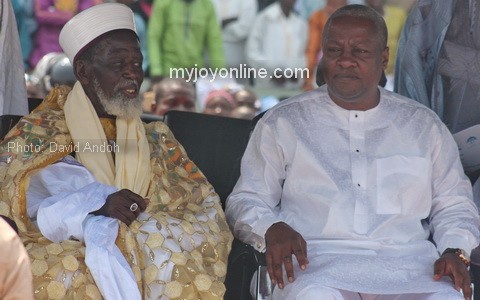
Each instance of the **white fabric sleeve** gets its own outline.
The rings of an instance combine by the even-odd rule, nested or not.
[[[480,221],[477,208],[473,201],[471,183],[465,175],[459,157],[457,145],[447,128],[442,124],[440,127],[440,135],[436,139],[438,143],[435,151],[432,155],[433,159],[432,174],[432,186],[433,192],[432,207],[430,215],[430,221],[431,231],[438,250],[441,255],[446,248],[459,248],[464,250],[469,254],[479,243],[479,235]]]
[[[90,212],[95,211],[103,206],[108,195],[117,191],[116,187],[105,185],[97,182],[91,173],[85,168],[78,164],[73,165],[60,161],[43,169],[32,177],[30,183],[27,194],[27,209],[29,214],[32,219],[37,221],[38,228],[45,237],[54,242],[58,242],[72,238],[83,241],[84,237],[82,225],[86,217]]]
[[[269,127],[265,125],[262,118],[257,125],[251,137],[241,162],[241,175],[233,191],[226,201],[226,214],[227,220],[235,236],[244,242],[253,246],[256,250],[265,252],[265,233],[272,224],[283,221],[279,216],[278,204],[279,205],[282,192],[283,183],[285,179],[285,169],[282,151],[275,141],[273,133]]]
[[[136,287],[136,280],[133,272],[125,258],[115,243],[119,225],[117,220],[103,216],[98,216],[88,215],[84,222],[86,250],[85,261],[91,271],[97,285],[101,292],[103,297],[108,300],[112,299],[123,299],[140,300],[141,296],[139,291]]]

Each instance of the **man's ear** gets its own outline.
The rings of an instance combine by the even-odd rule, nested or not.
[[[382,53],[382,64],[383,70],[386,70],[388,64],[389,58],[389,48],[388,46],[386,47],[385,48]]]
[[[84,60],[76,60],[74,64],[74,72],[77,79],[82,85],[88,85],[90,82],[92,77],[91,76],[91,64],[87,62]]]

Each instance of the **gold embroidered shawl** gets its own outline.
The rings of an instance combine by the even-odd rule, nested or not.
[[[22,239],[31,259],[36,299],[101,299],[100,293],[84,261],[86,247],[81,242],[70,240],[57,243],[53,243],[44,237],[29,220],[26,207],[26,195],[30,177],[38,171],[69,154],[68,149],[73,144],[64,119],[63,106],[70,90],[66,87],[58,87],[51,92],[37,109],[23,119],[11,130],[0,144],[0,213],[12,218],[18,225]],[[204,243],[192,251],[182,250],[182,254],[171,252],[170,260],[175,262],[171,282],[165,283],[165,295],[171,299],[222,299],[225,289],[223,282],[226,274],[227,260],[233,238],[229,230],[219,200],[209,207],[200,206],[205,198],[213,195],[218,199],[212,187],[194,163],[188,159],[184,149],[175,139],[166,125],[159,121],[145,125],[147,138],[150,146],[152,178],[147,197],[151,201],[147,211],[156,221],[158,226],[173,226],[167,219],[176,219],[185,233],[202,236]],[[149,260],[143,257],[142,246],[137,243],[135,236],[142,224],[137,220],[128,227],[120,221],[120,227],[117,244],[132,268],[143,298],[149,298],[149,285],[162,266],[146,265],[142,262]],[[151,249],[168,247],[163,245],[164,238],[151,233],[145,244]],[[196,218],[204,211],[213,209],[216,211],[216,219],[206,221],[202,218]],[[56,144],[56,151],[50,151],[51,142]]]

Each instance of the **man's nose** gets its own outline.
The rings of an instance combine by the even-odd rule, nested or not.
[[[354,56],[352,55],[351,51],[342,51],[342,52],[337,60],[339,65],[344,68],[348,68],[356,65],[356,61]]]
[[[127,64],[124,70],[124,77],[130,79],[137,79],[142,75],[141,72],[143,72],[140,68],[133,63],[129,63],[131,64]]]

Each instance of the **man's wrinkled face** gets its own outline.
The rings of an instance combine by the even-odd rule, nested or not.
[[[141,53],[138,41],[134,33],[127,31],[118,31],[110,35],[106,40],[102,41],[102,46],[95,54],[93,58],[93,71],[92,78],[94,91],[98,98],[106,113],[115,116],[125,118],[134,118],[140,116],[142,109],[142,100],[139,94],[140,85],[143,81],[143,74],[142,65],[143,57]]]
[[[364,106],[369,106],[378,93],[377,88],[381,75],[388,61],[388,48],[381,44],[373,22],[367,19],[358,17],[345,17],[337,17],[325,33],[325,38],[323,46],[323,56],[320,65],[322,69],[323,75],[327,84],[330,96],[337,104],[344,103],[348,105],[352,104],[356,107],[360,108]]]

